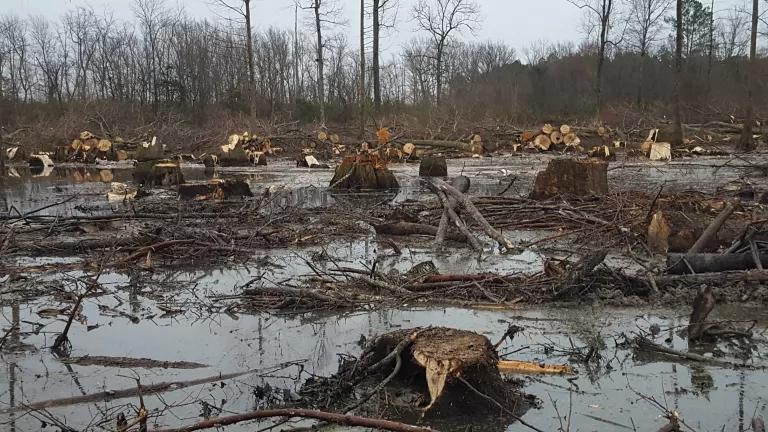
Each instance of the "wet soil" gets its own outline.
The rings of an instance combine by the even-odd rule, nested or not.
[[[105,271],[97,277],[104,290],[85,299],[69,334],[78,363],[55,358],[49,348],[64,324],[86,275],[79,267],[81,257],[17,253],[0,259],[5,268],[14,268],[13,275],[0,273],[0,351],[5,367],[0,373],[0,429],[19,431],[55,430],[58,422],[78,430],[113,430],[117,413],[132,417],[139,398],[132,394],[120,398],[120,390],[136,388],[136,377],[144,384],[196,382],[192,385],[169,385],[143,399],[150,411],[150,427],[180,426],[206,418],[281,405],[298,404],[301,386],[312,376],[329,376],[337,372],[342,356],[359,356],[366,340],[393,330],[423,326],[445,326],[478,332],[495,343],[512,323],[526,329],[498,349],[502,358],[571,364],[578,370],[575,376],[521,376],[524,392],[537,396],[540,406],[525,413],[525,420],[544,430],[556,430],[568,422],[572,431],[617,430],[656,430],[666,423],[659,410],[639,395],[653,397],[677,412],[697,431],[746,430],[754,413],[767,417],[768,372],[768,313],[764,306],[741,304],[719,305],[711,318],[753,328],[754,339],[694,348],[705,355],[747,362],[751,368],[726,368],[638,352],[624,343],[634,333],[658,327],[656,342],[677,349],[689,348],[678,332],[687,322],[686,291],[663,293],[652,306],[618,308],[607,304],[635,304],[635,300],[592,297],[581,303],[555,306],[511,305],[474,309],[444,306],[439,299],[384,308],[369,303],[339,312],[245,309],[238,298],[253,279],[283,280],[313,274],[312,261],[323,271],[339,265],[363,269],[372,267],[405,273],[418,263],[431,260],[440,273],[473,273],[524,274],[539,271],[549,256],[531,249],[516,255],[489,254],[480,260],[460,248],[437,254],[427,239],[413,239],[400,245],[402,254],[395,254],[371,234],[312,246],[267,248],[246,260],[234,259],[201,268],[192,258],[184,265],[149,270],[135,266]],[[40,215],[103,215],[131,209],[131,203],[109,203],[105,197],[112,181],[131,183],[130,168],[61,166],[47,176],[36,177],[25,169],[16,168],[17,177],[3,177],[0,186],[0,213],[21,214],[74,197],[71,201],[39,211]],[[612,163],[609,173],[612,188],[654,193],[662,184],[668,191],[696,190],[713,193],[720,185],[747,177],[756,190],[768,190],[768,179],[760,172],[767,155],[759,155],[747,162],[728,157],[704,157],[667,164],[636,161]],[[350,199],[326,190],[333,171],[298,169],[289,161],[278,161],[265,168],[217,170],[214,174],[193,166],[183,167],[185,179],[243,178],[257,195],[270,188],[282,204],[312,209]],[[534,177],[549,157],[514,154],[508,157],[449,161],[449,175],[465,174],[471,178],[470,195],[526,194]],[[418,165],[395,165],[394,170],[402,187],[391,202],[405,203],[430,196],[418,177]],[[78,397],[101,392],[118,395],[109,401],[89,400],[37,410],[24,409],[24,405],[53,399]],[[737,296],[755,300],[767,288],[744,285],[737,291],[715,292],[723,300]],[[525,430],[518,424],[490,420],[489,430]],[[443,430],[462,430],[479,419],[440,425]],[[228,431],[254,431],[270,424],[228,426]],[[508,232],[511,238],[532,239],[541,232]],[[633,265],[623,256],[610,256],[611,264]],[[218,375],[252,371],[229,379]],[[288,421],[283,428],[308,424]],[[66,271],[56,270],[59,264],[71,264]]]

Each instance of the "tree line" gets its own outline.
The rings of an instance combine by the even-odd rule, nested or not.
[[[582,15],[583,41],[533,42],[520,54],[504,41],[476,41],[470,38],[483,21],[479,2],[472,0],[415,0],[405,12],[397,0],[360,0],[360,41],[347,40],[342,10],[334,0],[297,0],[293,5],[294,27],[253,31],[251,21],[257,8],[248,0],[215,0],[213,13],[227,19],[193,18],[159,0],[133,0],[133,17],[116,17],[113,13],[80,7],[67,10],[59,20],[11,15],[0,17],[0,99],[5,107],[32,103],[67,104],[94,101],[116,101],[156,112],[169,109],[187,110],[200,116],[217,107],[256,115],[304,120],[345,122],[374,113],[440,109],[458,112],[470,118],[484,117],[534,119],[545,117],[589,118],[607,107],[620,105],[642,110],[667,109],[675,94],[677,41],[681,55],[679,97],[689,116],[703,110],[733,113],[750,97],[760,108],[768,95],[763,83],[768,64],[760,54],[749,68],[752,11],[735,9],[713,13],[714,1],[682,0],[563,0],[563,5]],[[397,54],[383,59],[380,41],[391,30],[408,24],[407,19],[420,30]],[[681,37],[677,37],[677,16],[681,16]],[[749,86],[748,72],[758,78]]]

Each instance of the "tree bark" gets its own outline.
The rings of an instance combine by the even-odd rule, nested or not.
[[[318,87],[318,95],[320,111],[320,123],[323,127],[326,123],[325,108],[325,89],[324,70],[323,47],[320,7],[321,7],[321,0],[314,0],[313,7],[315,15],[315,19],[317,42],[317,51]]]
[[[360,138],[361,140],[365,138],[365,119],[366,91],[365,83],[366,77],[365,44],[365,0],[361,0],[360,3],[360,90]],[[375,29],[373,34],[376,35]]]
[[[373,76],[374,98],[374,105],[376,112],[379,112],[381,107],[380,69],[379,58],[380,14],[381,5],[379,0],[373,0],[373,52],[372,54],[373,68],[372,72]]]
[[[748,68],[748,84],[746,116],[740,139],[738,145],[738,150],[743,151],[751,151],[755,149],[753,137],[752,126],[754,122],[754,84],[756,77],[756,46],[758,23],[758,13],[759,11],[758,0],[753,0],[752,21],[750,45],[750,58]]]
[[[682,53],[683,33],[682,18],[683,20],[682,3],[683,0],[676,0],[676,37],[675,60],[675,73],[673,89],[673,118],[671,144],[674,146],[681,146],[683,142],[682,117],[681,95],[682,77]]]
[[[249,87],[249,93],[253,93],[253,88],[255,77],[254,69],[253,48],[250,4],[252,0],[243,0],[245,11],[246,40],[247,58],[247,63],[250,89]],[[250,98],[253,95],[249,95]]]

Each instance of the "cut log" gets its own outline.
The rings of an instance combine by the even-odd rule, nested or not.
[[[534,131],[526,130],[521,133],[520,137],[520,141],[524,143],[526,143],[530,142],[534,140],[538,134]]]
[[[498,364],[499,371],[503,374],[554,374],[558,375],[573,374],[573,368],[568,365],[550,365],[537,362],[533,362],[510,360],[500,360]]]
[[[373,225],[377,234],[388,235],[406,236],[411,235],[424,235],[434,237],[437,233],[438,227],[430,225],[416,223],[404,222],[399,222]],[[458,242],[465,242],[467,241],[466,237],[460,234],[450,232],[445,234],[447,239]]]
[[[350,156],[344,159],[341,164],[337,166],[329,187],[333,189],[358,190],[379,190],[398,189],[399,185],[395,176],[385,165],[381,163],[377,155],[373,154],[361,154],[354,156]]]
[[[102,152],[107,152],[111,151],[113,146],[111,141],[104,139],[100,139],[102,140],[99,140],[96,146],[99,151]]]
[[[409,143],[404,144],[402,148],[402,152],[407,155],[412,155],[415,149],[415,145],[413,143],[409,142]]]
[[[655,212],[648,227],[647,241],[649,249],[654,252],[662,254],[666,254],[669,249],[669,238],[672,231],[670,225],[663,213],[661,210]]]
[[[223,151],[219,157],[219,164],[223,167],[244,167],[253,166],[254,162],[249,154],[242,145],[237,145],[233,148],[225,152]]]
[[[602,137],[606,135],[607,134],[607,130],[605,127],[601,126],[599,126],[596,130],[598,136]]]
[[[471,144],[455,141],[427,140],[414,140],[410,141],[416,146],[425,147],[433,147],[457,150],[470,153],[477,153],[472,150],[477,150],[477,145],[474,146]]]
[[[162,186],[174,186],[184,183],[184,179],[178,164],[171,161],[147,161],[139,162],[135,167],[133,175],[135,183],[141,186],[147,187]]]
[[[201,157],[203,164],[206,168],[213,168],[219,164],[219,158],[217,155],[211,154],[206,154]]]
[[[613,152],[609,146],[602,145],[604,146],[597,146],[592,148],[588,153],[589,156],[593,158],[598,158],[608,160],[615,160],[617,155]]]
[[[562,133],[558,131],[553,131],[550,135],[550,139],[553,145],[554,144],[559,144],[563,143],[564,138]]]
[[[447,163],[445,157],[423,157],[420,162],[419,171],[419,177],[447,177]]]
[[[541,130],[545,135],[549,135],[555,130],[553,126],[550,124],[544,124]]]
[[[686,274],[691,273],[691,269],[696,273],[721,272],[725,271],[748,270],[756,269],[757,265],[753,253],[748,253],[723,254],[713,253],[696,253],[692,254],[678,253],[672,253],[667,256],[667,274]],[[762,266],[768,269],[768,255],[762,254],[759,258]]]
[[[29,167],[35,169],[39,169],[50,168],[54,167],[54,163],[49,154],[43,153],[39,153],[37,154],[31,154],[28,161]]]
[[[608,193],[607,162],[594,159],[579,160],[573,159],[555,159],[550,161],[546,169],[537,174],[533,190],[529,196],[533,199],[540,200],[562,195],[583,196],[603,195]]]
[[[668,161],[672,159],[671,150],[671,144],[667,142],[657,142],[651,144],[649,155],[650,160],[655,161]]]
[[[571,128],[569,125],[565,124],[562,124],[559,129],[560,133],[564,136],[569,134],[570,132],[571,134]]]
[[[688,252],[691,254],[701,252],[707,245],[715,240],[718,232],[726,221],[735,210],[733,203],[728,203],[724,209],[720,213],[710,224],[691,248]]]
[[[542,151],[547,151],[549,150],[552,143],[551,139],[547,135],[541,134],[536,137],[534,141],[534,146],[538,149]]]
[[[567,145],[568,146],[578,146],[581,142],[581,141],[575,132],[569,132],[563,136],[563,143]]]

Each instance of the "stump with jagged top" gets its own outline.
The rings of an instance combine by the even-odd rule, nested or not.
[[[387,168],[386,163],[379,158],[378,154],[374,153],[364,153],[346,157],[336,169],[330,184],[330,189],[347,190],[378,190],[399,189],[399,184],[394,174]]]

